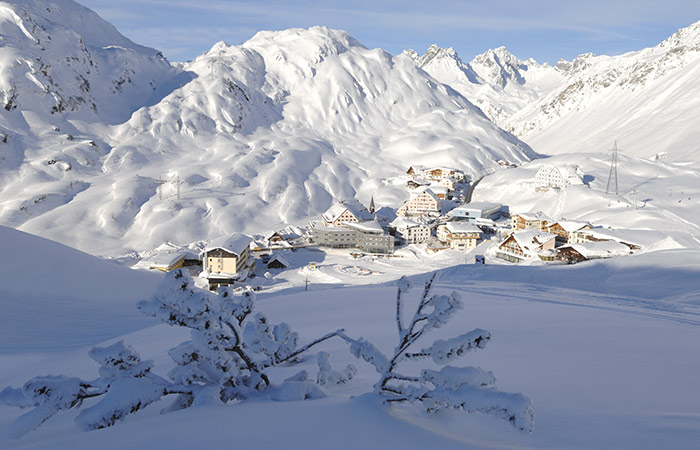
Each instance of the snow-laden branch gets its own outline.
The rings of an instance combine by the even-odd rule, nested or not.
[[[500,392],[494,388],[495,380],[494,374],[475,367],[458,367],[446,366],[439,370],[423,369],[418,376],[399,372],[399,367],[403,361],[431,358],[437,365],[445,365],[475,349],[484,349],[492,336],[487,330],[476,329],[456,337],[437,341],[417,352],[410,349],[427,333],[446,324],[463,305],[456,292],[446,295],[430,295],[437,275],[433,275],[426,283],[413,316],[406,327],[403,326],[403,301],[409,286],[405,278],[399,280],[396,298],[396,321],[399,341],[391,357],[386,356],[374,344],[361,338],[354,339],[341,332],[340,337],[350,344],[350,350],[353,355],[373,365],[380,375],[379,381],[375,384],[375,393],[383,397],[387,403],[408,402],[421,402],[427,412],[435,412],[445,407],[458,408],[468,412],[478,412],[492,415],[506,420],[522,431],[531,432],[534,426],[534,415],[530,406],[530,399],[523,395]]]

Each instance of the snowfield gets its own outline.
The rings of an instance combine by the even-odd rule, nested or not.
[[[532,398],[537,421],[534,433],[525,436],[502,422],[484,415],[447,412],[428,417],[412,406],[387,409],[368,396],[377,375],[368,365],[354,359],[341,341],[328,341],[317,349],[330,352],[335,368],[354,363],[360,374],[347,385],[333,389],[326,399],[289,402],[261,400],[223,407],[197,407],[161,416],[157,404],[109,429],[81,433],[72,421],[75,413],[61,414],[19,441],[0,435],[2,448],[69,448],[155,446],[178,448],[226,445],[232,441],[251,448],[425,448],[616,448],[643,449],[668,448],[693,448],[700,436],[697,408],[700,394],[696,372],[700,370],[697,345],[700,334],[700,292],[697,281],[700,254],[680,255],[675,252],[658,252],[654,258],[630,257],[640,261],[621,266],[614,260],[561,268],[461,265],[441,272],[437,293],[460,292],[466,306],[448,325],[432,334],[434,338],[458,334],[475,327],[489,329],[494,341],[484,350],[466,355],[465,363],[495,372],[501,389],[524,393]],[[314,286],[308,291],[297,289],[259,296],[258,307],[274,321],[284,320],[301,333],[302,342],[343,326],[353,336],[362,336],[388,350],[395,344],[396,332],[393,321],[395,285],[348,287]],[[51,355],[32,353],[5,354],[0,357],[3,368],[0,385],[18,386],[33,374],[58,373],[90,377],[97,365],[87,357],[86,349],[56,348]],[[125,334],[123,338],[146,358],[155,359],[158,372],[164,373],[172,363],[165,351],[188,337],[179,330],[160,325]],[[5,430],[20,411],[0,406],[0,429]],[[672,268],[673,262],[681,259],[692,262],[684,268]],[[313,359],[300,367],[316,373]],[[276,381],[291,375],[280,368]],[[653,267],[661,260],[669,269]],[[416,287],[409,295],[415,299],[419,291]],[[124,304],[124,315],[129,313],[130,305]]]

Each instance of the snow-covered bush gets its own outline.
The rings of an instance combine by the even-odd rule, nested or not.
[[[342,330],[327,334],[303,346],[298,345],[298,335],[285,323],[274,325],[262,314],[254,314],[254,294],[248,291],[236,296],[231,288],[220,288],[218,295],[195,287],[190,276],[182,269],[168,274],[154,298],[139,304],[141,310],[169,324],[190,328],[191,340],[180,344],[168,352],[176,364],[166,378],[152,373],[152,361],[142,361],[134,349],[120,342],[104,348],[96,347],[90,350],[89,356],[100,364],[99,377],[92,381],[60,376],[35,377],[19,389],[7,388],[0,392],[0,404],[34,408],[19,418],[12,426],[11,433],[17,438],[33,430],[59,411],[80,407],[85,399],[100,397],[98,402],[82,410],[76,418],[76,423],[85,430],[107,427],[168,395],[177,395],[175,401],[162,412],[168,412],[199,404],[223,403],[246,400],[272,386],[266,370],[275,366],[289,366],[299,362],[302,354],[318,343],[340,334]],[[304,370],[272,389],[270,397],[276,400],[294,400],[324,397],[323,384],[347,382],[354,373],[354,367],[342,372],[333,371],[328,356],[319,355],[319,374],[316,382]]]
[[[531,432],[534,427],[534,417],[529,398],[523,395],[498,391],[494,386],[496,380],[492,372],[473,367],[453,367],[448,364],[472,350],[484,348],[491,338],[489,331],[477,329],[450,339],[434,341],[431,345],[418,351],[414,350],[417,342],[427,333],[446,324],[455,313],[463,307],[456,291],[449,295],[430,295],[436,274],[427,283],[408,327],[403,324],[404,295],[410,287],[405,276],[398,281],[395,319],[398,331],[399,342],[390,358],[373,344],[363,339],[353,339],[340,331],[340,336],[350,344],[350,350],[356,357],[364,360],[374,366],[380,376],[374,392],[383,397],[387,403],[402,402],[421,402],[428,413],[433,413],[445,408],[462,409],[467,412],[477,412],[489,414],[506,420],[521,431]],[[444,367],[440,370],[422,369],[419,374],[408,375],[399,372],[400,363],[429,358],[436,364]]]

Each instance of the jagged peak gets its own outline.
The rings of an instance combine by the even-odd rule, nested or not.
[[[691,46],[700,45],[700,20],[686,27],[678,29],[675,33],[658,45],[659,48],[671,47],[672,48],[686,46]]]
[[[421,67],[424,67],[432,61],[438,59],[443,58],[447,58],[455,60],[462,64],[462,62],[457,52],[451,47],[443,48],[435,44],[431,44],[428,48],[418,61],[418,65]]]

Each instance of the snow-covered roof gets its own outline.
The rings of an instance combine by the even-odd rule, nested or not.
[[[135,268],[154,269],[165,269],[171,267],[183,259],[187,257],[187,253],[176,251],[162,251],[153,254],[141,260],[134,266]]]
[[[267,264],[268,267],[272,262],[277,261],[286,267],[290,267],[290,263],[280,254],[276,252],[270,259]]]
[[[411,195],[408,201],[410,202],[421,195],[425,193],[426,194],[433,198],[434,200],[439,201],[439,199],[431,188],[425,187],[427,188],[419,188],[414,191]]]
[[[419,226],[425,226],[413,220],[400,216],[399,215],[396,219],[389,224],[390,226],[398,229],[401,228],[411,228]]]
[[[454,209],[453,212],[456,211],[478,211],[485,212],[490,211],[496,209],[501,209],[503,204],[491,202],[472,202],[467,204],[460,206]]]
[[[437,195],[438,194],[440,194],[447,195],[448,191],[448,189],[447,187],[431,185],[430,190]]]
[[[610,257],[626,255],[630,253],[629,247],[621,243],[614,241],[600,241],[598,242],[588,242],[580,244],[571,244],[560,247],[559,249],[572,248],[587,259],[607,258]]]
[[[525,220],[531,221],[536,220],[542,221],[545,220],[551,222],[553,219],[541,211],[533,213],[529,212],[517,213],[511,215],[514,216],[519,216]]]
[[[557,165],[556,168],[561,175],[563,179],[567,180],[569,184],[574,185],[583,185],[582,174],[578,166],[562,165]]]
[[[246,248],[248,248],[253,241],[251,237],[237,233],[236,233],[230,236],[222,236],[213,240],[206,246],[202,252],[203,253],[216,249],[221,249],[240,256]]]
[[[447,230],[451,233],[481,233],[481,230],[475,225],[469,222],[447,222],[445,225]]]
[[[350,222],[343,224],[347,227],[356,229],[364,232],[377,233],[383,233],[384,231],[381,225],[376,221],[368,221],[366,222]]]
[[[563,229],[567,232],[574,232],[582,229],[586,227],[591,225],[585,222],[569,221],[558,221],[547,226],[551,227],[557,224]]]
[[[523,250],[533,253],[537,252],[544,243],[556,238],[556,235],[551,233],[534,230],[522,230],[514,233],[503,241],[501,244],[506,241],[512,236]]]
[[[339,202],[332,205],[322,216],[326,222],[333,222],[339,218],[346,210],[350,211],[358,220],[371,220],[372,216],[364,205],[363,205],[357,200],[353,199],[341,203]]]

